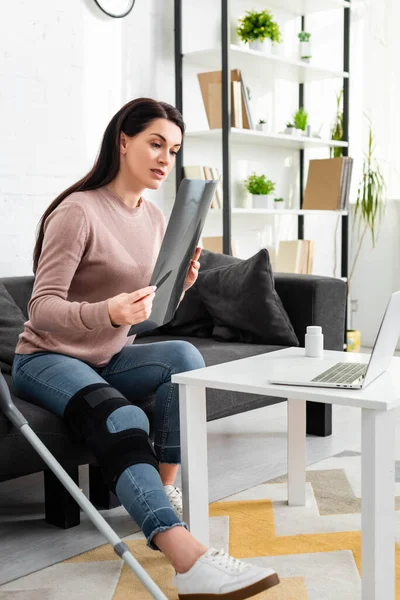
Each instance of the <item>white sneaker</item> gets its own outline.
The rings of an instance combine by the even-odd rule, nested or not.
[[[195,562],[189,571],[183,574],[175,574],[172,579],[172,585],[176,586],[180,600],[216,600],[220,598],[224,600],[243,600],[279,584],[279,576],[271,569],[257,567],[234,558],[222,550],[211,548]]]
[[[180,489],[172,485],[165,485],[164,489],[172,507],[175,513],[181,521],[183,517],[182,498],[182,493]]]

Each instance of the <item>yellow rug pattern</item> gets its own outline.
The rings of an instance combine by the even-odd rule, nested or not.
[[[229,517],[229,551],[233,556],[243,558],[289,555],[311,554],[344,550],[351,550],[358,569],[361,575],[361,536],[359,531],[304,535],[297,535],[280,537],[276,536],[272,502],[267,499],[230,502],[220,502],[210,505],[210,517],[225,516]],[[176,600],[177,596],[170,583],[173,570],[163,556],[148,549],[144,540],[127,541],[133,554],[163,591],[169,599]],[[258,595],[254,598],[273,600],[308,600],[306,585],[303,578],[282,578],[280,586]],[[135,577],[129,568],[124,565],[112,600],[149,600],[149,594]],[[113,560],[119,560],[113,552],[110,546],[103,546],[64,562],[67,563],[88,562],[99,562]],[[396,600],[400,600],[400,586],[398,582],[400,575],[400,549],[396,544],[396,585],[397,589]]]
[[[287,502],[287,486],[283,477],[237,494],[223,501],[210,505],[210,529],[211,545],[224,548],[234,556],[261,566],[276,568],[282,584],[254,598],[268,600],[359,600],[361,593],[360,474],[360,452],[347,451],[308,467],[306,490],[306,507],[288,507]],[[114,553],[110,545],[104,545],[0,587],[0,600],[37,600],[64,600],[68,598],[75,600],[147,600],[151,597],[128,567]],[[141,533],[123,539],[133,554],[170,600],[177,600],[177,594],[171,586],[172,569],[162,554],[148,549]],[[400,600],[400,549],[396,543],[396,600]],[[400,467],[396,473],[396,490],[400,492]],[[400,512],[396,512],[396,530],[400,532]]]

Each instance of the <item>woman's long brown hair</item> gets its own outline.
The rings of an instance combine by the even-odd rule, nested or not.
[[[94,190],[110,183],[117,175],[120,165],[120,136],[122,132],[131,138],[145,129],[152,120],[163,118],[172,121],[180,128],[183,135],[185,127],[181,114],[176,108],[166,102],[159,102],[149,98],[140,98],[131,101],[122,107],[113,117],[105,130],[99,154],[90,172],[59,195],[49,206],[41,217],[38,228],[38,233],[33,255],[33,271],[36,272],[42,248],[44,236],[44,225],[47,218],[60,204],[66,197],[75,192],[80,191]]]

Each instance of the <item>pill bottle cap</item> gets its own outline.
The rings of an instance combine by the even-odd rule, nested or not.
[[[320,326],[308,326],[307,329],[307,334],[310,335],[318,335],[322,334],[322,327]]]

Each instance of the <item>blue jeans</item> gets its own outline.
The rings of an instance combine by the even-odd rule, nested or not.
[[[180,463],[180,438],[178,385],[170,383],[172,374],[204,367],[203,358],[196,348],[187,342],[177,340],[144,344],[135,344],[126,347],[113,357],[105,367],[95,368],[82,361],[65,355],[47,352],[15,356],[12,373],[15,390],[21,397],[62,417],[69,400],[79,391],[90,384],[106,382],[120,391],[133,405],[115,410],[107,419],[107,427],[110,432],[118,432],[130,428],[139,428],[149,433],[149,421],[143,410],[134,404],[145,397],[156,393],[155,418],[155,435],[154,448],[160,462],[175,464]],[[119,478],[115,490],[120,501],[145,534],[149,547],[157,548],[151,541],[155,534],[178,525],[188,526],[180,521],[171,507],[158,473],[150,464],[139,464],[128,467]]]

